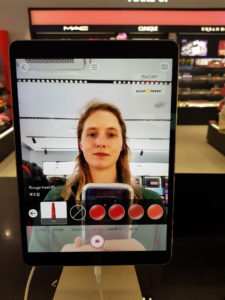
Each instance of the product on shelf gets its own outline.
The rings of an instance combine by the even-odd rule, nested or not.
[[[182,39],[181,42],[181,56],[207,56],[208,50],[208,42],[207,40],[203,40],[195,39],[197,40]]]
[[[224,63],[218,60],[213,60],[208,62],[208,67],[219,68],[224,67]]]
[[[218,56],[225,56],[225,40],[219,40],[218,47]]]

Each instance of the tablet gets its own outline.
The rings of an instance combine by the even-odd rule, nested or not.
[[[31,265],[125,265],[164,264],[170,260],[172,251],[172,234],[176,109],[178,65],[178,48],[175,42],[167,40],[153,41],[65,40],[16,41],[11,44],[10,51],[17,171],[23,253],[25,262]],[[84,232],[89,238],[83,241]]]

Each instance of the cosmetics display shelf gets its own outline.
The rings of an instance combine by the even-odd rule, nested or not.
[[[195,100],[203,100],[219,101],[223,99],[223,96],[217,94],[213,94],[209,91],[207,90],[197,91],[193,91],[193,90],[189,92],[189,91],[180,92],[179,95],[179,99],[180,101]]]
[[[191,74],[192,75],[209,75],[207,74],[216,75],[223,75],[225,72],[225,65],[223,64],[218,64],[215,68],[215,66],[213,67],[201,65],[195,66],[197,65],[182,65],[180,64],[179,70],[180,74],[186,73],[186,72]]]
[[[218,112],[217,107],[224,96],[223,91],[225,83],[225,65],[222,59],[214,59],[214,58],[206,60],[199,58],[180,59],[179,74],[178,104],[178,125],[207,125],[210,120],[214,120]]]
[[[181,76],[179,78],[180,87],[184,88],[189,87],[194,87],[192,88],[199,87],[203,88],[206,87],[213,87],[214,85],[218,85],[218,87],[222,87],[224,85],[225,81],[225,76],[205,76],[201,75],[197,76],[192,76],[192,75],[186,78]]]
[[[13,128],[13,123],[10,117],[10,111],[11,107],[8,102],[8,97],[9,93],[6,87],[0,82],[0,161],[4,159],[9,153],[13,151],[14,147]]]

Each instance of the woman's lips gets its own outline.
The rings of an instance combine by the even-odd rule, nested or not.
[[[100,152],[96,153],[94,153],[94,155],[100,157],[104,157],[109,156],[109,154]]]

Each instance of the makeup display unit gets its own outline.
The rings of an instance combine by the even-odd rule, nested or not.
[[[8,47],[9,43],[8,32],[4,30],[0,30],[0,162],[10,153],[14,150],[14,142],[12,122],[12,106],[10,81],[8,52]]]

